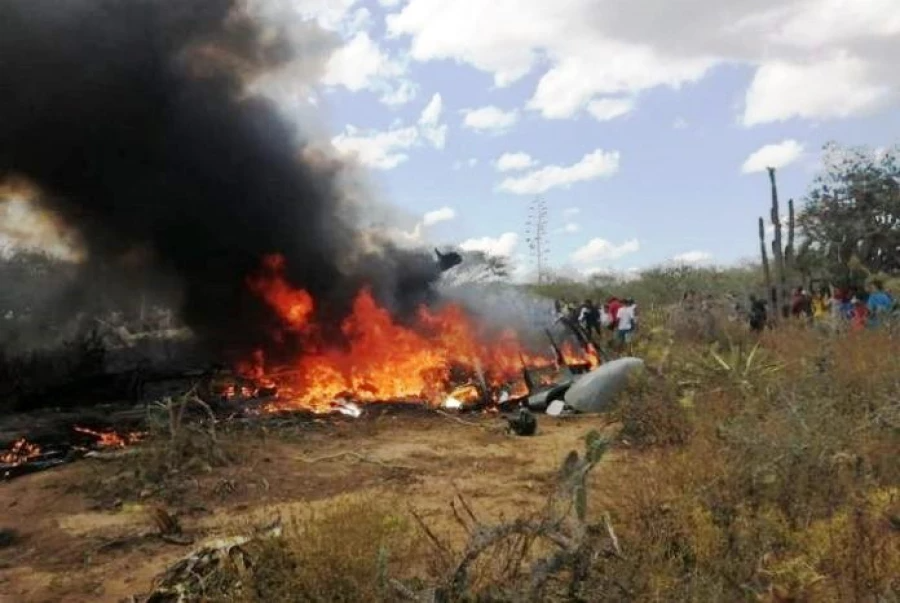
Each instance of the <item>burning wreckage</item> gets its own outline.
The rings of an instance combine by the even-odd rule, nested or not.
[[[184,391],[187,381],[215,414],[215,420],[266,418],[278,415],[321,417],[325,415],[359,418],[369,408],[394,407],[494,412],[506,415],[512,424],[522,419],[518,413],[545,413],[552,416],[604,412],[627,382],[628,373],[643,364],[639,358],[621,358],[604,362],[579,327],[562,320],[540,330],[547,352],[534,351],[542,345],[524,342],[512,328],[485,328],[461,304],[447,303],[432,309],[420,307],[412,323],[401,324],[364,288],[357,294],[350,313],[340,325],[344,345],[330,344],[312,318],[316,302],[305,290],[292,288],[284,276],[284,257],[275,254],[264,259],[261,268],[247,279],[247,286],[264,300],[280,318],[282,331],[277,337],[293,336],[302,340],[304,352],[288,363],[269,368],[261,348],[231,369],[220,368],[157,378],[177,383]],[[102,427],[87,427],[77,424],[77,410],[57,417],[54,434],[36,438],[18,435],[0,455],[0,475],[4,479],[59,465],[84,456],[98,456],[138,442],[146,435],[139,418],[144,406],[118,411],[118,421],[101,421]],[[438,253],[438,266],[443,273],[464,262],[457,252]],[[185,339],[184,331],[167,329],[165,333],[147,333],[143,340]],[[141,389],[154,392],[154,378],[145,373]],[[534,434],[534,419],[530,419],[532,427],[516,433]]]
[[[629,373],[644,363],[638,358],[621,358],[601,364],[600,355],[581,328],[564,320],[543,329],[550,353],[534,352],[541,345],[525,343],[512,328],[492,329],[483,326],[463,305],[450,303],[433,310],[421,306],[413,325],[399,325],[363,288],[341,328],[349,343],[344,349],[316,345],[316,325],[308,322],[315,303],[305,291],[292,289],[282,277],[283,257],[268,256],[261,272],[247,282],[282,318],[285,328],[308,339],[312,353],[303,354],[288,367],[266,372],[264,353],[258,350],[251,361],[240,364],[237,373],[241,383],[224,383],[217,392],[223,400],[257,401],[260,412],[311,410],[318,413],[334,412],[359,417],[364,405],[376,403],[410,403],[461,411],[492,410],[507,412],[521,408],[553,415],[602,412],[608,408],[616,394],[626,385]],[[444,255],[436,249],[440,271],[445,272],[464,261],[455,251]]]
[[[12,474],[106,447],[111,435],[145,431],[140,403],[194,390],[216,419],[368,414],[397,403],[423,408],[451,406],[512,410],[518,405],[551,411],[595,411],[622,383],[618,372],[638,361],[615,361],[602,365],[596,351],[574,338],[555,332],[552,350],[542,330],[498,326],[504,321],[483,320],[471,306],[434,293],[442,274],[464,263],[464,254],[438,252],[438,257],[399,245],[363,220],[361,206],[371,200],[356,176],[357,164],[338,157],[296,114],[314,113],[312,106],[285,111],[272,80],[290,73],[292,88],[318,84],[319,69],[331,56],[315,27],[296,27],[261,3],[215,0],[181,11],[160,0],[65,2],[53,0],[4,0],[0,5],[0,81],[14,82],[16,94],[0,94],[0,196],[12,191],[73,237],[80,258],[61,294],[42,304],[59,324],[81,309],[90,316],[136,307],[136,293],[146,291],[176,308],[187,329],[152,337],[144,326],[104,325],[109,341],[76,375],[34,369],[11,386],[0,371],[0,399],[28,417],[3,416],[0,440],[9,443],[1,469]],[[165,360],[140,358],[142,349],[166,347]],[[113,357],[123,360],[114,371],[109,369]],[[229,368],[207,370],[213,361]]]

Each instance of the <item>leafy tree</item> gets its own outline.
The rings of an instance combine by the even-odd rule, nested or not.
[[[829,274],[834,279],[842,281],[853,280],[852,265],[857,261],[873,272],[900,273],[900,146],[880,152],[864,147],[844,148],[832,142],[824,146],[823,170],[815,179],[805,199],[805,203],[798,219],[803,241],[797,260],[809,271]]]

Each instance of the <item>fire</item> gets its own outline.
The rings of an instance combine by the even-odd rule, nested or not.
[[[311,295],[305,291],[292,288],[284,278],[285,260],[282,255],[271,255],[264,258],[260,274],[249,278],[248,285],[252,291],[263,298],[276,312],[285,324],[285,328],[291,331],[302,331],[306,328],[314,310],[314,303]]]
[[[74,431],[95,437],[98,447],[105,448],[122,448],[139,442],[147,434],[140,432],[131,432],[120,434],[113,431],[98,431],[83,427],[75,426]]]
[[[326,412],[334,399],[346,398],[361,402],[400,400],[422,400],[438,403],[452,387],[455,371],[468,372],[467,378],[482,376],[490,388],[521,381],[523,363],[533,366],[550,366],[554,360],[542,355],[527,354],[514,331],[491,333],[475,324],[461,306],[450,304],[435,310],[420,308],[411,325],[398,324],[386,309],[379,306],[368,289],[361,290],[356,297],[350,313],[341,326],[345,342],[338,344],[324,341],[314,318],[315,300],[305,291],[292,288],[284,277],[285,264],[281,256],[267,257],[260,272],[248,280],[248,284],[278,315],[287,331],[298,337],[306,352],[291,367],[290,378],[277,378],[281,399],[274,408],[302,408]],[[262,352],[258,353],[237,367],[240,375],[257,380],[270,379]],[[567,361],[585,363],[590,361],[571,347],[563,354]]]
[[[8,449],[0,454],[0,463],[15,466],[19,465],[41,455],[41,448],[37,445],[27,441],[25,438],[21,438],[12,443]]]
[[[561,350],[564,360],[567,365],[571,365],[586,364],[592,369],[599,365],[599,356],[592,344],[588,344],[588,353],[579,352],[568,342],[562,346]]]

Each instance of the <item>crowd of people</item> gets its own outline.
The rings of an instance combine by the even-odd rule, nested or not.
[[[827,324],[837,327],[847,326],[854,330],[876,328],[882,324],[888,316],[896,312],[898,308],[897,303],[881,282],[876,280],[866,288],[854,288],[824,287],[812,293],[803,287],[795,288],[789,301],[783,309],[783,315],[820,324]],[[752,295],[748,319],[751,330],[762,331],[770,322],[767,301]]]
[[[557,319],[563,319],[580,326],[591,338],[596,334],[601,340],[605,339],[607,334],[613,334],[617,343],[622,344],[629,343],[637,327],[638,321],[637,306],[634,299],[630,298],[620,299],[616,297],[610,297],[605,303],[599,304],[588,298],[579,304],[564,299],[555,301],[555,311]]]
[[[796,287],[782,308],[782,316],[839,330],[846,329],[857,330],[880,327],[890,315],[900,314],[900,306],[881,281],[876,280],[864,288],[857,287],[843,288],[831,286],[820,288],[811,293],[804,286]],[[589,298],[580,303],[564,299],[556,300],[554,306],[555,318],[577,326],[589,337],[599,336],[601,342],[610,339],[619,346],[630,343],[638,327],[637,305],[634,299],[613,296],[603,303],[596,303]],[[735,301],[736,296],[727,296],[735,306],[729,311],[729,320],[745,320],[751,330],[760,332],[773,324],[769,301],[751,294],[749,308]],[[681,307],[702,313],[715,305],[709,296],[703,297],[693,291],[687,291]]]

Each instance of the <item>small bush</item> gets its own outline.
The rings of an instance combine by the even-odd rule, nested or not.
[[[692,430],[692,423],[688,413],[692,402],[689,394],[679,395],[678,388],[670,384],[662,378],[645,375],[635,381],[623,397],[616,414],[622,425],[620,436],[626,443],[637,447],[681,445],[689,440]]]

